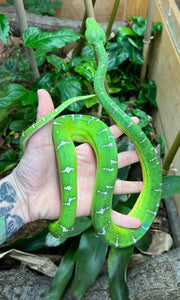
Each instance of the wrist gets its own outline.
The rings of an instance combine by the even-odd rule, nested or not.
[[[6,240],[13,234],[21,227],[26,223],[29,221],[28,216],[28,211],[26,207],[26,204],[22,196],[15,179],[13,172],[12,173],[1,180],[0,181],[0,244],[1,244]]]

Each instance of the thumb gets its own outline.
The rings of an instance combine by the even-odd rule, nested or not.
[[[38,102],[37,117],[37,121],[44,117],[52,111],[54,110],[54,106],[50,95],[46,90],[42,89],[41,89],[37,91],[38,97]]]

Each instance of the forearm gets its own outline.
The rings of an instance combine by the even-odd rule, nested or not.
[[[26,206],[18,189],[13,173],[11,173],[11,174],[1,180],[0,181],[0,245],[4,242],[21,227],[26,223],[28,222],[28,217],[26,211],[27,211]]]

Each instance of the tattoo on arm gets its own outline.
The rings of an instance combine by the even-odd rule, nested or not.
[[[14,205],[17,201],[17,195],[15,190],[12,185],[8,182],[4,182],[0,187],[0,245],[14,233],[22,226],[24,225],[24,221],[23,220],[20,216],[12,214],[11,213],[14,207]]]

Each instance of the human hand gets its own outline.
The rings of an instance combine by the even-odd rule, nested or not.
[[[20,208],[25,221],[28,222],[39,219],[58,219],[60,214],[60,186],[57,165],[52,138],[52,128],[53,122],[50,122],[34,134],[30,139],[24,154],[21,160],[13,172],[14,179],[19,190]],[[90,215],[91,200],[94,186],[96,170],[96,158],[93,149],[88,143],[84,143],[76,148],[78,168],[77,173],[78,196],[77,211],[77,216],[85,216]],[[43,90],[38,90],[38,102],[37,121],[49,113],[54,109],[51,98],[47,91]],[[130,182],[118,180],[116,183],[114,192],[115,194],[134,193],[139,193],[142,189],[142,182]],[[130,228],[138,228],[140,225],[140,220],[120,214],[112,210],[113,221],[120,226]],[[118,155],[118,166],[123,167],[136,162],[139,160],[136,151],[130,151],[126,152],[123,152]],[[110,127],[114,137],[117,138],[124,133],[115,125]],[[136,123],[138,123],[138,118],[133,118]]]

